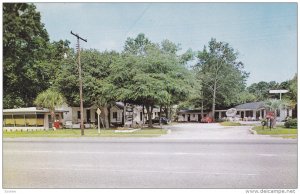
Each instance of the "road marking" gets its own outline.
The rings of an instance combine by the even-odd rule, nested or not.
[[[119,172],[140,173],[162,173],[181,174],[195,174],[214,175],[232,175],[251,176],[256,176],[260,174],[248,173],[232,173],[222,172],[218,172],[212,173],[214,172],[193,171],[180,171],[168,170],[170,171],[162,170],[136,170],[130,169],[132,170],[116,169],[111,169],[87,168],[53,168],[46,167],[42,168],[35,168],[31,170],[52,170],[50,171],[57,170],[68,170],[75,171],[73,170],[80,171],[100,171]]]
[[[275,157],[279,155],[274,154],[256,154],[259,156],[270,157]],[[286,156],[286,155],[285,154],[285,156]]]
[[[179,152],[171,152],[173,153],[167,152],[106,152],[96,151],[98,152],[92,151],[94,152],[88,151],[61,151],[53,150],[55,151],[45,150],[33,150],[29,151],[9,150],[4,150],[2,151],[6,154],[11,154],[15,153],[26,154],[30,153],[35,154],[43,153],[46,154],[106,154],[117,155],[121,154],[128,155],[165,155],[186,156],[194,156],[192,155],[199,156],[207,156],[211,155],[226,156],[233,156],[233,153],[207,153]],[[257,154],[253,153],[254,154],[248,153],[237,153],[240,155],[247,155],[251,156],[253,155],[265,157],[283,157],[281,156],[287,157],[285,156],[293,157],[297,157],[297,154],[283,154],[283,155],[264,153]]]

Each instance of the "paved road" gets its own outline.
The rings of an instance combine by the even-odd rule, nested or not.
[[[216,123],[206,124],[208,123],[181,123],[183,124],[178,124],[169,126],[165,126],[165,128],[170,129],[171,133],[165,136],[161,136],[161,138],[165,139],[200,139],[204,140],[209,139],[220,139],[218,140],[225,139],[239,140],[254,139],[273,139],[272,137],[264,135],[252,135],[249,130],[253,127],[251,126],[241,126],[237,127],[225,126],[221,126],[220,124]]]
[[[269,138],[251,138],[233,139],[235,133],[231,132],[230,138],[200,139],[195,138],[196,133],[193,128],[198,127],[203,128],[200,134],[206,130],[201,126],[184,125],[173,127],[172,133],[161,138],[109,138],[105,139],[85,138],[56,139],[52,138],[18,139],[4,139],[3,146],[3,188],[10,188],[244,188],[297,188],[297,141],[291,140]],[[187,131],[184,138],[178,138],[176,134],[185,133],[181,130]],[[239,135],[243,131],[247,134],[247,129],[236,128]],[[224,128],[219,128],[220,134]]]

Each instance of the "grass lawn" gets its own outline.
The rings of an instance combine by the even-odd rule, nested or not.
[[[100,134],[99,135],[97,129],[85,129],[84,131],[85,135],[83,137],[157,137],[159,136],[167,133],[167,130],[158,128],[144,128],[142,129],[137,131],[131,132],[115,132],[115,129],[102,129]],[[9,132],[3,131],[3,137],[6,138],[28,137],[82,137],[81,135],[81,130],[79,129],[60,129],[60,130],[53,131],[55,130],[35,131],[17,131]]]
[[[262,126],[257,126],[252,129],[258,133],[256,134],[269,135],[278,137],[287,138],[297,138],[298,130],[295,128],[286,128],[282,126],[276,126],[276,128],[272,128],[270,131],[270,128],[265,127],[264,130]]]
[[[233,122],[226,121],[218,123],[223,126],[241,126],[241,124],[237,122]]]

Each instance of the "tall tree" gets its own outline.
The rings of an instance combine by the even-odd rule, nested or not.
[[[63,51],[68,48],[69,41],[62,41],[51,43],[50,44],[48,34],[41,21],[40,13],[36,11],[36,7],[32,4],[26,3],[4,3],[3,6],[3,84],[3,104],[4,108],[10,108],[24,106],[32,106],[34,100],[38,94],[51,86],[51,84],[55,78],[56,70],[60,68],[60,64],[59,62],[63,56]]]
[[[35,62],[45,58],[44,57],[45,49],[47,49],[47,42],[49,41],[47,32],[40,20],[41,18],[34,5],[25,3],[3,3],[3,55],[4,59],[3,64],[4,108],[16,106],[26,106],[31,105],[38,91],[37,83],[39,82],[36,70],[39,65]]]
[[[211,39],[208,45],[208,50],[206,45],[203,50],[198,53],[198,62],[195,66],[195,68],[198,73],[198,79],[201,79],[203,93],[205,97],[211,99],[211,104],[212,118],[215,114],[215,108],[217,104],[229,105],[233,104],[236,100],[238,95],[245,87],[245,81],[249,74],[243,70],[244,66],[242,62],[238,61],[238,54],[228,43],[222,42],[217,42],[216,39]]]
[[[109,128],[108,108],[110,104],[114,101],[114,90],[113,86],[110,82],[109,78],[111,70],[111,65],[119,58],[119,54],[113,51],[109,52],[108,51],[100,52],[94,49],[84,50],[81,53],[82,76],[83,80],[83,98],[84,106],[87,107],[94,105],[102,109],[102,115],[106,128]],[[79,106],[80,102],[79,97],[79,93],[78,68],[75,60],[75,53],[72,51],[68,53],[68,57],[63,61],[62,67],[57,76],[54,85],[59,91],[64,93],[66,97],[67,101],[70,106]]]
[[[165,40],[161,45],[152,43],[143,35],[138,35],[136,39],[129,38],[130,41],[126,41],[125,46],[125,50],[120,61],[112,66],[112,83],[117,87],[116,97],[120,100],[140,105],[144,105],[147,110],[149,122],[149,127],[152,127],[152,112],[155,105],[162,106],[167,106],[174,102],[186,97],[189,93],[191,88],[187,79],[191,77],[185,66],[180,62],[181,57],[176,54],[178,49],[176,45],[169,41]],[[140,52],[136,52],[137,49]]]

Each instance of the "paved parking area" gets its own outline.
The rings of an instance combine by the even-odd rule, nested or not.
[[[216,123],[179,123],[181,124],[177,124],[169,126],[165,126],[164,128],[169,129],[171,133],[160,137],[163,138],[168,138],[189,139],[273,139],[275,138],[265,135],[255,135],[251,134],[249,130],[253,127],[251,126],[221,126],[220,124]]]

